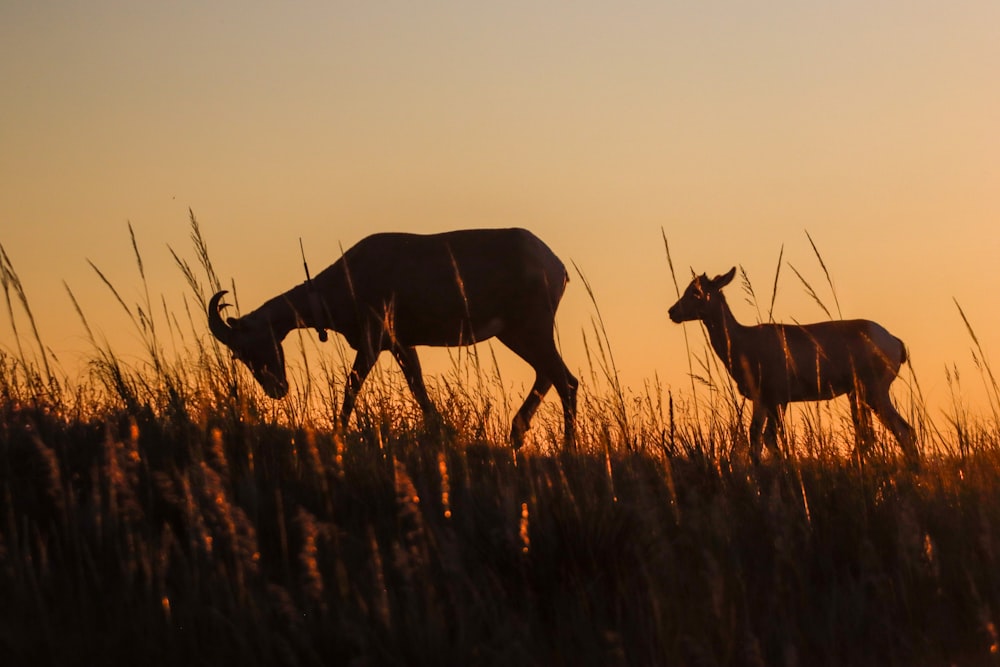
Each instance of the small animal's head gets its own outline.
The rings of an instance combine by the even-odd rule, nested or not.
[[[286,375],[285,362],[281,341],[275,339],[273,332],[267,327],[253,326],[243,318],[228,318],[224,321],[219,311],[228,305],[220,302],[226,291],[215,293],[208,304],[208,318],[210,331],[222,343],[231,349],[233,356],[244,363],[269,397],[279,399],[287,394],[289,387]]]
[[[704,274],[694,277],[679,300],[667,311],[672,321],[679,323],[686,321],[701,320],[708,314],[713,303],[718,302],[721,296],[721,290],[732,281],[735,275],[736,269],[734,266],[730,271],[723,275],[710,279]]]

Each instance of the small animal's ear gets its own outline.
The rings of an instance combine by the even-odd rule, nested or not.
[[[720,289],[724,287],[730,283],[733,279],[735,275],[736,271],[736,267],[732,267],[730,271],[723,275],[718,276],[712,280],[713,286]]]

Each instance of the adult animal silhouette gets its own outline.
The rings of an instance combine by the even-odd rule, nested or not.
[[[536,374],[534,385],[513,420],[510,437],[515,448],[519,448],[533,416],[547,391],[554,385],[562,402],[566,444],[574,445],[577,383],[561,358],[554,339],[554,317],[569,278],[564,264],[543,242],[527,230],[514,228],[461,230],[429,235],[384,233],[368,236],[346,251],[340,259],[313,278],[273,298],[245,316],[223,320],[220,312],[225,291],[214,294],[207,307],[210,332],[244,363],[269,397],[282,399],[289,390],[281,341],[295,328],[315,328],[325,341],[327,329],[341,333],[356,353],[346,384],[340,418],[342,428],[347,426],[360,388],[382,351],[391,351],[425,417],[438,415],[425,386],[415,346],[464,346],[495,337],[533,367]]]
[[[908,356],[903,342],[878,324],[867,320],[840,320],[801,325],[779,324],[742,325],[735,318],[721,291],[735,276],[735,267],[726,274],[710,279],[704,274],[695,277],[680,298],[669,310],[669,316],[676,323],[699,320],[706,326],[712,347],[727,369],[741,393],[753,402],[750,431],[751,457],[759,462],[763,439],[775,454],[780,454],[777,444],[777,433],[785,407],[789,402],[823,400],[846,394],[850,396],[852,417],[857,430],[864,428],[867,408],[873,411],[893,434],[912,463],[918,460],[914,431],[893,406],[888,389]]]

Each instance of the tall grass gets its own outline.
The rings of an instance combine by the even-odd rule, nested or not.
[[[94,347],[92,375],[63,381],[36,332],[0,357],[0,658],[4,664],[468,665],[900,665],[993,664],[1000,649],[1000,450],[996,421],[967,419],[938,437],[953,447],[936,449],[918,473],[900,464],[893,446],[875,447],[863,468],[844,455],[846,427],[830,407],[807,413],[794,432],[796,455],[754,468],[746,461],[741,406],[711,358],[692,346],[693,392],[664,390],[654,378],[638,396],[604,380],[617,376],[599,311],[588,332],[592,377],[582,396],[579,452],[560,451],[561,413],[548,402],[538,416],[532,443],[516,455],[504,444],[511,411],[495,360],[479,359],[490,348],[479,348],[431,385],[448,427],[427,429],[398,375],[386,372],[365,387],[356,426],[343,433],[330,425],[346,361],[313,352],[314,337],[288,338],[302,356],[292,399],[270,402],[204,330],[205,293],[220,286],[193,215],[194,264],[173,255],[191,290],[180,318],[152,298],[133,233],[142,302],[132,305],[102,277],[144,341],[145,358],[129,364],[92,334],[81,308],[73,303]],[[3,254],[11,324],[29,309],[9,259]]]

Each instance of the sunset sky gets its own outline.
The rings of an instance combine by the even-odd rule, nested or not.
[[[920,384],[934,407],[948,404],[945,368],[958,364],[967,400],[977,405],[983,384],[969,351],[973,344],[953,300],[959,301],[993,364],[1000,364],[1000,186],[1000,2],[620,2],[612,3],[460,2],[42,2],[5,3],[0,12],[0,241],[23,282],[44,339],[67,369],[83,363],[92,351],[62,282],[70,286],[92,325],[120,351],[137,349],[137,336],[87,260],[99,266],[130,304],[143,297],[126,225],[132,223],[154,295],[179,309],[187,287],[167,248],[193,261],[187,209],[198,217],[219,276],[237,281],[244,312],[304,279],[298,239],[302,237],[314,274],[363,236],[381,230],[428,232],[470,227],[522,226],[531,229],[592,285],[624,385],[638,390],[656,374],[666,387],[688,388],[683,327],[670,323],[665,312],[676,298],[660,232],[666,233],[682,290],[692,269],[714,275],[740,264],[752,280],[765,318],[780,251],[784,259],[774,313],[778,321],[825,319],[788,264],[802,273],[832,310],[834,302],[805,232],[813,238],[832,276],[843,316],[876,319],[908,344]],[[558,320],[567,365],[587,378],[582,338],[596,313],[574,269]],[[727,292],[738,318],[749,324],[758,318],[736,283]],[[16,349],[7,313],[0,316],[0,351]],[[510,378],[528,378],[526,366],[512,358],[502,369]],[[700,341],[699,325],[687,324],[690,340]]]

